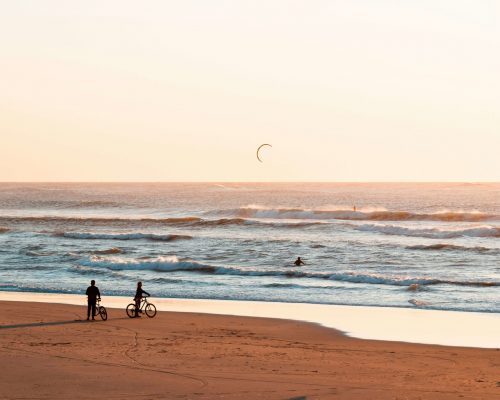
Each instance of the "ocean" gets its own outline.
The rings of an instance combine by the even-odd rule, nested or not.
[[[7,291],[84,294],[90,280],[95,279],[103,296],[133,296],[137,280],[142,280],[144,289],[154,296],[166,298],[218,299],[375,306],[464,311],[500,312],[500,183],[137,183],[0,183],[0,290]],[[299,255],[306,264],[297,268],[293,263]]]

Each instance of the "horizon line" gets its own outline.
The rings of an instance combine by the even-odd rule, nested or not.
[[[379,181],[348,181],[350,180],[342,181],[343,180],[335,181],[235,181],[231,180],[211,181],[193,181],[187,180],[183,181],[179,180],[165,181],[156,180],[132,181],[123,181],[119,180],[115,181],[95,181],[89,180],[61,181],[54,180],[56,181],[0,181],[0,184],[75,184],[79,183],[84,184],[144,184],[144,183],[159,184],[187,183],[198,184],[218,184],[222,183],[231,184],[242,184],[246,183],[253,184],[283,184],[287,183],[304,184],[362,184],[387,184],[391,183],[398,184],[404,183],[425,184],[450,184],[454,183],[459,184],[500,184],[500,181],[486,181],[481,180],[473,181],[468,180],[464,181],[457,180],[429,181],[410,180],[406,181],[397,180]]]

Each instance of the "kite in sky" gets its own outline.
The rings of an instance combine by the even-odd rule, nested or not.
[[[257,159],[261,162],[263,162],[259,156],[259,151],[260,151],[262,147],[267,146],[272,147],[272,145],[268,144],[263,144],[259,146],[256,152]]]

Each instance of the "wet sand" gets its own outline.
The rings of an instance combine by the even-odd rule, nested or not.
[[[495,349],[466,348],[356,339],[345,336],[337,331],[309,323],[274,319],[174,312],[159,312],[154,319],[143,318],[129,319],[121,309],[108,309],[109,321],[86,322],[84,306],[2,301],[0,323],[0,363],[3,367],[0,376],[0,399],[82,399],[97,398],[120,399],[128,398],[143,399],[300,399],[496,399],[500,397],[500,351]]]
[[[225,300],[163,298],[153,297],[153,301],[159,311],[198,313],[251,317],[260,317],[310,322],[338,330],[351,337],[366,339],[465,347],[500,348],[500,313],[486,313],[386,307],[351,306],[342,305]],[[86,296],[75,294],[17,292],[0,291],[0,300],[12,301],[86,305]],[[127,296],[105,296],[104,305],[108,308],[123,309],[132,299]]]

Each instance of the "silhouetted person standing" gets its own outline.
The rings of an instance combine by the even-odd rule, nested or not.
[[[147,294],[145,295],[150,296],[150,294],[144,290],[142,288],[142,282],[138,282],[137,284],[137,288],[136,293],[134,298],[136,307],[135,312],[135,317],[139,317],[139,313],[141,301],[143,297],[143,294]]]
[[[86,295],[88,296],[88,303],[87,320],[89,320],[91,311],[92,311],[92,320],[96,319],[94,318],[96,314],[96,302],[99,297],[100,299],[100,293],[99,289],[95,286],[95,280],[91,280],[91,286],[88,287],[86,291]]]
[[[301,257],[298,257],[296,261],[294,262],[295,266],[299,266],[304,265],[306,264],[301,260]]]

